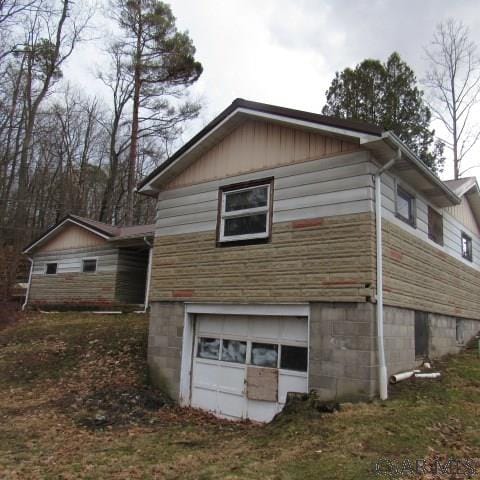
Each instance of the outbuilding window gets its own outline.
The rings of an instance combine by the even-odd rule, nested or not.
[[[220,190],[219,201],[219,218],[217,228],[217,241],[220,243],[254,241],[264,241],[269,239],[271,232],[272,198],[273,179],[259,181],[224,187]]]
[[[464,232],[462,232],[461,237],[461,239],[462,257],[472,262],[473,258],[472,238]]]
[[[94,273],[96,272],[97,264],[97,260],[95,259],[84,259],[82,262],[82,272],[85,273]]]
[[[47,275],[53,275],[57,273],[57,263],[47,263],[46,265],[46,269],[45,271]]]
[[[416,223],[415,206],[415,197],[409,193],[401,187],[397,185],[396,194],[396,216],[413,227]]]
[[[443,219],[442,215],[435,210],[429,206],[428,209],[428,234],[429,238],[438,244],[443,245]]]

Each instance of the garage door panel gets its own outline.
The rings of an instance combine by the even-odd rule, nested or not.
[[[211,390],[197,387],[192,390],[192,398],[191,403],[192,407],[214,412],[218,412],[217,395],[216,390]]]
[[[268,341],[274,341],[279,338],[280,328],[280,323],[277,318],[263,317],[257,317],[257,319],[251,319],[250,333],[251,337],[256,339]]]
[[[271,421],[276,414],[280,411],[279,405],[275,402],[270,402],[255,400],[249,400],[247,406],[247,417],[257,421],[266,422]]]
[[[214,334],[221,335],[224,321],[224,316],[203,315],[199,315],[199,318],[197,330],[199,336],[208,336]]]
[[[236,418],[246,418],[245,405],[245,401],[243,395],[234,395],[223,392],[218,392],[218,399],[219,413],[224,416]]]
[[[308,337],[308,326],[304,319],[291,320],[283,319],[282,326],[280,338],[286,341],[303,342],[306,344]]]
[[[307,376],[305,375],[293,375],[281,370],[279,374],[278,389],[278,400],[281,404],[285,404],[287,395],[288,392],[307,393],[308,389]]]
[[[212,362],[206,362],[196,358],[195,367],[193,373],[193,385],[206,386],[216,388],[220,374],[220,369],[218,365]]]
[[[307,367],[302,362],[302,357],[294,349],[300,347],[308,349],[308,326],[306,317],[218,315],[201,314],[196,317],[196,346],[200,337],[217,339],[222,348],[217,351],[218,357],[214,359],[193,358],[191,402],[193,406],[214,412],[218,416],[234,419],[248,418],[258,421],[270,421],[283,407],[288,391],[306,392],[308,387],[307,373],[302,370]],[[268,366],[278,374],[278,392],[271,400],[251,398],[247,395],[248,385],[246,372],[249,365],[257,360],[251,358],[255,344],[259,345],[266,344],[280,353],[286,346],[290,346],[288,361],[282,357],[278,364],[286,365],[283,369],[276,370],[276,363]],[[210,355],[215,358],[214,347],[204,340],[202,344],[202,355]],[[298,370],[285,370],[285,368]]]
[[[222,389],[227,389],[238,394],[243,395],[244,389],[245,369],[244,365],[238,368],[230,366],[224,366],[223,368],[219,368],[217,371],[218,378],[217,383],[218,387]]]

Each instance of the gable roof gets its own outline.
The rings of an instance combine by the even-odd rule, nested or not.
[[[138,225],[126,227],[109,225],[108,224],[80,216],[69,214],[57,223],[49,228],[39,237],[24,248],[23,253],[27,253],[46,242],[67,224],[75,225],[85,229],[94,234],[108,241],[128,239],[149,236],[153,236],[155,228],[155,224],[143,225]]]
[[[259,119],[309,131],[314,131],[355,143],[371,151],[381,163],[388,161],[397,151],[401,151],[401,158],[396,165],[402,174],[409,175],[409,181],[423,193],[434,201],[438,206],[442,207],[460,203],[458,196],[426,167],[424,163],[404,144],[393,133],[373,124],[329,116],[246,100],[238,98],[186,143],[138,184],[136,192],[148,195],[156,196],[162,187],[247,119]]]
[[[476,220],[480,228],[480,189],[476,177],[467,177],[454,180],[448,180],[443,183],[447,184],[460,198],[464,197],[467,198]]]

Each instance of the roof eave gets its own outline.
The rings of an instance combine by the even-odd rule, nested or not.
[[[65,224],[69,222],[87,230],[107,240],[112,237],[111,235],[98,229],[86,224],[80,220],[69,215],[68,215],[51,227],[44,233],[39,237],[28,245],[22,252],[23,254],[27,254],[32,251],[35,247],[40,245],[44,243],[54,232],[60,228]]]
[[[393,132],[389,131],[382,134],[381,138],[373,141],[366,141],[362,142],[363,146],[375,152],[374,144],[380,142],[387,146],[391,149],[392,155],[395,151],[400,150],[402,157],[406,159],[406,163],[411,165],[411,170],[416,171],[422,176],[427,179],[434,189],[428,192],[424,191],[422,193],[426,196],[434,199],[434,203],[443,208],[443,207],[460,204],[462,200],[430,170]]]
[[[236,106],[215,125],[209,127],[207,131],[205,129],[189,141],[170,158],[166,167],[151,178],[147,177],[144,181],[140,183],[137,189],[138,193],[152,196],[156,195],[163,184],[175,175],[170,174],[178,164],[187,159],[186,164],[189,158],[196,159],[198,151],[204,151],[201,147],[207,140],[213,136],[214,138],[223,137],[222,131],[230,132],[236,126],[247,118],[268,120],[273,122],[317,132],[321,132],[339,138],[353,142],[359,143],[380,138],[380,135],[357,131],[335,126],[318,123],[312,121],[301,119],[297,119],[283,115],[248,108],[244,106]]]

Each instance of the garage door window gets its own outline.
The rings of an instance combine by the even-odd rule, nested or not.
[[[201,337],[198,341],[197,356],[200,358],[210,359],[217,360],[219,359],[220,341],[219,339],[213,338]]]
[[[281,355],[280,368],[290,370],[305,372],[307,371],[308,357],[308,349],[304,347],[291,346],[281,345]]]
[[[222,348],[221,359],[222,361],[238,363],[244,364],[246,361],[246,356],[247,346],[246,342],[239,341],[235,340],[227,340],[223,339]]]
[[[276,368],[278,360],[278,345],[262,343],[252,343],[251,360],[251,364],[258,366],[265,367],[269,367]]]

